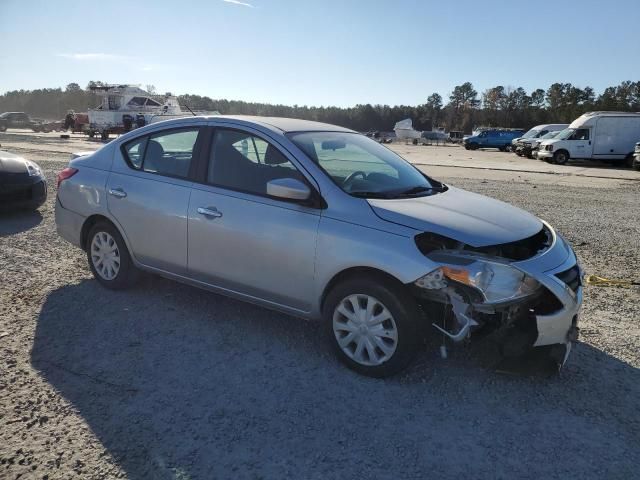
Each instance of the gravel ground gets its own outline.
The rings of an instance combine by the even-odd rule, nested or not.
[[[637,478],[640,461],[640,291],[620,288],[586,288],[580,339],[560,376],[508,376],[495,373],[487,359],[485,342],[453,349],[447,361],[426,349],[407,373],[384,381],[361,377],[340,366],[320,337],[320,326],[152,276],[129,292],[112,292],[99,287],[90,274],[84,254],[56,237],[53,213],[55,173],[62,168],[68,156],[30,153],[26,156],[41,162],[50,184],[50,199],[39,213],[0,216],[0,478],[149,478],[153,479],[254,478]],[[587,272],[615,278],[640,278],[640,219],[638,215],[639,183],[576,187],[536,184],[520,172],[508,180],[492,180],[490,172],[469,171],[468,177],[451,179],[452,184],[511,202],[553,223],[573,244]]]

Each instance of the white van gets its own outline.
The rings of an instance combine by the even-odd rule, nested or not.
[[[586,159],[601,160],[607,162],[625,162],[628,166],[632,166],[634,146],[640,139],[640,113],[620,112],[589,112],[581,116],[572,122],[569,127],[554,138],[542,142],[539,147],[537,158],[564,165],[569,159]]]
[[[532,159],[531,154],[533,149],[538,146],[538,140],[549,133],[564,130],[570,125],[566,124],[542,124],[533,127],[521,137],[517,138],[512,141],[512,151],[513,151],[520,156],[526,156]]]

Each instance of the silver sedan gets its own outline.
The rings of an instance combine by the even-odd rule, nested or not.
[[[577,331],[578,314],[582,299],[581,270],[572,249],[553,228],[529,213],[490,198],[463,191],[430,178],[390,150],[365,136],[341,127],[307,121],[281,118],[215,116],[174,119],[134,130],[91,154],[78,156],[59,175],[55,217],[59,235],[86,251],[89,265],[98,282],[114,290],[132,285],[143,270],[302,317],[322,320],[338,357],[352,369],[370,376],[389,376],[409,364],[425,336],[435,332],[450,344],[465,340],[481,329],[496,331],[504,355],[520,355],[535,347],[545,348],[562,365]]]

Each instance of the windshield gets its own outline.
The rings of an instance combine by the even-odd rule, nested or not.
[[[561,140],[565,140],[569,138],[576,130],[577,129],[566,128],[568,129],[563,130],[560,132],[558,134],[555,138]]]
[[[538,130],[532,129],[528,131],[521,137],[524,138],[535,138],[539,135],[540,131],[541,130]]]
[[[544,135],[545,136],[539,137],[542,139],[549,139],[554,138],[562,131],[551,131]]]
[[[288,138],[312,160],[319,165],[342,190],[354,196],[374,198],[400,198],[410,196],[422,196],[442,191],[444,185],[429,179],[413,166],[392,151],[376,142],[360,134],[343,132],[302,132],[287,134]]]

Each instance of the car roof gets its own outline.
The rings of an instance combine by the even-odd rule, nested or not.
[[[354,131],[346,128],[326,123],[291,118],[241,115],[211,115],[213,116],[191,117],[182,117],[174,121],[178,122],[186,118],[191,119],[199,118],[211,121],[233,121],[242,124],[255,124],[272,129],[278,130],[284,133],[296,132],[319,131],[344,132],[354,133]]]

